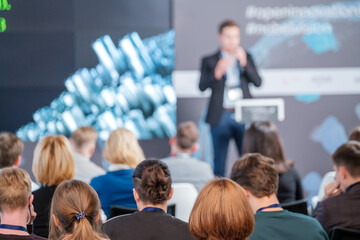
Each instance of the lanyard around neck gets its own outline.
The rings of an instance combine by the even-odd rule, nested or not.
[[[18,230],[26,232],[28,232],[26,228],[22,226],[12,225],[4,224],[0,224],[0,229],[7,229],[14,230]]]
[[[257,213],[263,211],[265,209],[272,208],[281,207],[281,205],[279,204],[273,204],[268,206],[260,208],[255,212]]]
[[[142,210],[143,211],[149,211],[162,212],[166,212],[164,210],[160,208],[151,207],[147,207]]]

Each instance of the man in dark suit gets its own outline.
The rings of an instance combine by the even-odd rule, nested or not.
[[[234,112],[235,102],[243,98],[251,98],[249,87],[249,83],[253,83],[258,88],[261,84],[261,79],[257,72],[255,65],[250,54],[245,51],[240,45],[240,28],[234,21],[228,20],[220,24],[218,37],[220,44],[220,50],[213,54],[202,59],[201,74],[199,86],[200,90],[204,91],[209,88],[212,90],[206,120],[211,126],[211,131],[214,149],[214,173],[218,176],[224,176],[228,145],[231,138],[234,138],[239,154],[241,155],[243,137],[245,129],[244,124],[234,121]]]
[[[360,230],[360,142],[354,141],[349,141],[338,148],[332,156],[335,172],[336,170],[336,178],[334,182],[326,186],[325,190],[326,194],[322,201],[319,203],[314,211],[313,215],[321,224],[327,233],[331,235],[333,229],[338,226],[358,230]]]

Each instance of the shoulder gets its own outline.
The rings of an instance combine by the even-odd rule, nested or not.
[[[206,55],[202,57],[202,61],[205,62],[213,61],[216,60],[216,62],[219,58],[219,56],[220,52],[218,51],[216,51],[216,52],[209,55]]]
[[[322,229],[321,225],[320,224],[316,219],[306,215],[298,213],[295,213],[287,211],[288,212],[288,216],[289,220],[291,218],[296,220],[299,225],[299,226],[310,227],[308,228],[318,229]]]
[[[97,185],[103,183],[101,182],[106,181],[107,178],[108,180],[108,172],[107,172],[103,175],[102,175],[95,177],[91,179],[90,184],[92,187],[96,187]]]
[[[57,186],[50,186],[52,187],[45,186],[41,186],[39,189],[35,190],[32,194],[35,196],[44,196],[48,195],[52,196],[55,191],[56,187]]]
[[[38,236],[34,234],[32,234],[30,235],[31,239],[36,240],[45,240],[48,238],[45,238]]]

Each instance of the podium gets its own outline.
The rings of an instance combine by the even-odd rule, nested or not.
[[[257,121],[263,121],[280,122],[285,120],[284,99],[280,98],[263,98],[261,99],[244,99],[238,100],[235,104],[235,119],[237,122],[250,123]]]

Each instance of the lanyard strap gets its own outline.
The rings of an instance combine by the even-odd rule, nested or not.
[[[360,180],[359,182],[357,182],[351,185],[346,188],[346,192],[349,192],[351,188],[352,188],[356,185],[360,184]]]
[[[265,209],[272,208],[281,207],[281,205],[279,204],[273,204],[268,206],[260,208],[256,211],[256,213],[260,212]]]
[[[143,211],[153,211],[166,213],[165,212],[164,210],[160,208],[151,207],[147,207],[142,210]]]
[[[4,224],[0,224],[0,228],[3,229],[18,230],[26,232],[28,232],[26,228],[22,226],[12,225]]]

